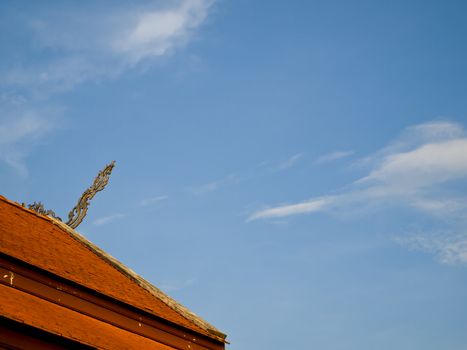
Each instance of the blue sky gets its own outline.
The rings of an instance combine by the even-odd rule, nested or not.
[[[41,201],[64,218],[104,164],[117,160],[108,188],[94,198],[87,218],[78,231],[229,335],[230,349],[328,349],[332,350],[415,349],[465,349],[467,338],[467,35],[466,6],[464,1],[296,1],[159,0],[132,2],[5,1],[0,4],[0,179],[4,196],[19,202]]]

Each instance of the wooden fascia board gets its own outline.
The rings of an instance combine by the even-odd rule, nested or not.
[[[158,318],[151,314],[78,285],[73,282],[64,279],[8,256],[0,253],[0,283],[22,291],[53,303],[94,318],[138,335],[148,338],[177,349],[202,350],[223,350],[225,347],[223,343],[215,341],[205,336]]]

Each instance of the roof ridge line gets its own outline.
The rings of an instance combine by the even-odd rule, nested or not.
[[[103,250],[76,231],[64,223],[47,215],[42,215],[20,204],[0,195],[0,200],[10,205],[20,208],[37,217],[50,222],[64,231],[90,251],[112,267],[116,269],[139,286],[152,295],[157,298],[182,317],[191,322],[205,331],[210,334],[213,338],[226,343],[226,335],[196,314],[169,296],[121,262]]]
[[[27,207],[17,202],[11,200],[1,195],[0,196],[0,200],[8,204],[22,209],[44,220],[49,221],[50,221],[51,217],[48,217],[50,216],[40,214],[34,210],[30,209]]]
[[[38,215],[51,222],[57,226],[64,230],[80,243],[111,266],[116,269],[149,293],[160,300],[170,308],[176,312],[181,316],[207,332],[220,341],[225,342],[226,335],[196,314],[172,298],[117,259],[103,250],[79,233],[62,222],[47,216]]]

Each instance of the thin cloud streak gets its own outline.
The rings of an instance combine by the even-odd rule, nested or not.
[[[240,182],[240,178],[236,175],[234,174],[230,174],[224,178],[216,181],[211,182],[198,186],[190,187],[189,190],[192,194],[197,196],[204,195],[208,193],[213,192],[223,187],[235,184],[239,182]]]
[[[343,192],[337,196],[333,196],[335,204],[342,203],[346,205],[356,200],[370,199],[374,201],[396,196],[400,199],[410,199],[410,203],[417,203],[417,207],[424,207],[414,199],[428,197],[432,188],[446,182],[467,177],[467,138],[444,139],[448,136],[444,133],[445,137],[432,143],[425,139],[413,149],[400,152],[386,154],[380,159],[372,160],[375,164],[374,168],[370,170],[369,174],[355,181],[350,190]],[[268,216],[260,212],[253,213],[252,217],[267,218]],[[308,212],[307,211],[285,211],[291,215]],[[449,129],[451,131],[459,128],[458,124],[452,124]],[[432,132],[435,127],[429,123],[425,126]],[[424,132],[424,124],[415,128]],[[316,199],[315,198],[303,203],[313,203]],[[323,210],[329,206],[322,206],[319,210]],[[444,123],[441,128],[447,128]],[[440,135],[439,131],[436,135]]]
[[[117,220],[122,218],[127,217],[127,214],[120,213],[117,213],[113,214],[99,218],[93,221],[93,224],[97,226],[101,226]]]
[[[149,198],[143,199],[140,203],[141,206],[150,206],[166,200],[169,198],[167,195],[159,195],[161,196],[157,196]]]
[[[348,157],[354,154],[354,152],[352,151],[336,151],[320,156],[314,162],[314,164],[322,164],[327,163]]]
[[[285,170],[293,167],[294,166],[304,157],[305,153],[301,152],[292,156],[280,164],[278,168],[280,169],[278,170]]]
[[[436,249],[441,262],[458,261],[467,262],[467,222],[466,207],[467,197],[463,194],[454,196],[448,187],[454,181],[465,181],[467,177],[467,139],[465,131],[461,125],[447,122],[431,122],[408,128],[400,139],[375,154],[379,156],[369,157],[366,162],[370,167],[368,174],[349,185],[348,189],[340,191],[337,195],[316,197],[303,202],[287,205],[282,205],[256,211],[249,216],[248,221],[322,212],[348,211],[359,207],[364,209],[389,204],[412,208],[419,213],[445,220],[451,228],[456,222],[456,233],[442,239],[434,239],[426,234],[416,240],[420,249],[435,251]]]
[[[247,220],[250,221],[259,219],[274,218],[280,218],[290,216],[292,215],[305,214],[321,211],[328,207],[335,201],[335,197],[323,197],[319,198],[316,198],[306,201],[299,203],[288,205],[284,205],[271,208],[264,209],[256,212],[251,215]]]
[[[166,292],[171,292],[183,290],[189,288],[195,284],[196,284],[196,279],[191,278],[193,279],[189,279],[182,281],[162,282],[160,286],[160,288]]]

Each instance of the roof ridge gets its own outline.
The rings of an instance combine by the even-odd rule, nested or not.
[[[24,205],[17,202],[11,200],[1,195],[0,196],[0,200],[6,203],[7,204],[20,208],[36,216],[37,217],[47,221],[50,221],[51,217],[44,215],[40,214],[37,212],[31,209],[30,209]]]
[[[9,200],[0,194],[0,199],[6,203],[20,208],[42,219],[50,222],[64,231],[103,261],[115,269],[134,282],[140,287],[158,299],[182,317],[208,333],[212,337],[225,343],[226,335],[196,314],[169,296],[121,262],[103,250],[76,231],[62,222],[46,215],[42,215],[16,202]]]
[[[114,257],[103,250],[79,233],[62,222],[50,217],[47,217],[52,223],[58,226],[65,231],[104,261],[117,270],[122,273],[152,295],[160,300],[187,320],[208,332],[220,340],[225,341],[225,334],[220,331],[209,323],[184,306],[182,305],[131,269]]]

